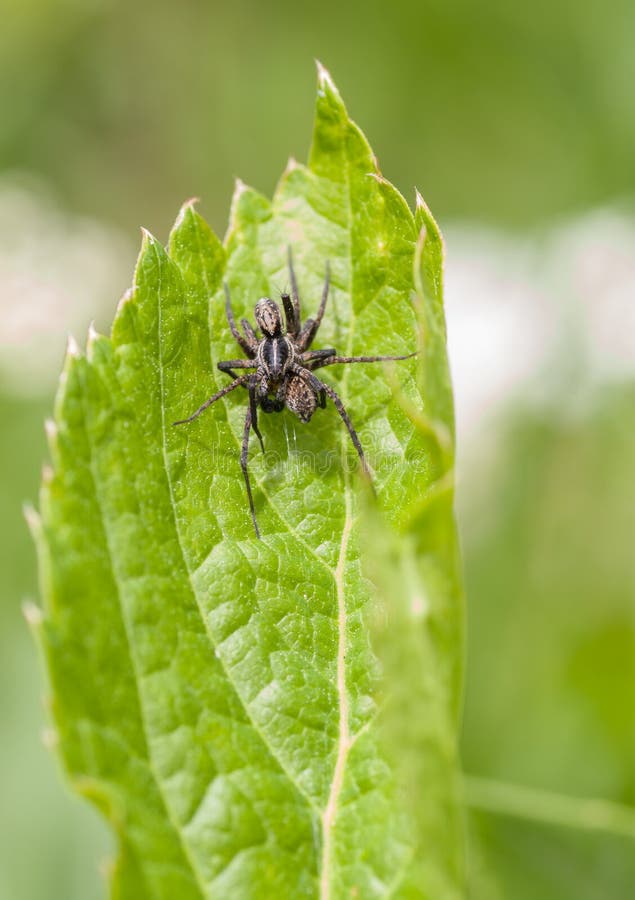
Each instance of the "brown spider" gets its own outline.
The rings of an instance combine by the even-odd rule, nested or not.
[[[246,413],[242,443],[241,462],[256,537],[260,539],[247,465],[249,434],[253,428],[264,453],[264,446],[257,419],[258,406],[264,413],[279,412],[287,407],[306,424],[319,406],[324,409],[327,396],[331,399],[347,428],[366,475],[370,474],[360,441],[340,398],[333,388],[313,375],[316,369],[333,364],[401,360],[414,356],[416,352],[403,356],[374,356],[340,357],[333,348],[309,350],[321,323],[327,300],[330,278],[328,262],[320,306],[316,317],[301,324],[300,303],[290,249],[288,261],[292,294],[281,293],[287,331],[282,331],[282,319],[278,305],[270,298],[260,298],[255,307],[255,319],[263,336],[260,341],[247,319],[241,319],[244,335],[237,328],[231,305],[228,283],[224,283],[227,319],[234,338],[249,358],[218,362],[218,368],[232,377],[233,381],[208,399],[190,417],[173,423],[179,425],[191,422],[216,401],[242,385],[249,391],[249,405]],[[255,369],[255,372],[237,376],[234,369]]]

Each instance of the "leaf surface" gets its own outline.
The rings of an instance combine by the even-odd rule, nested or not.
[[[34,522],[40,555],[44,615],[39,631],[53,689],[53,709],[63,760],[76,785],[103,808],[119,835],[120,852],[112,882],[113,896],[124,898],[267,897],[460,897],[463,882],[456,746],[461,656],[461,590],[452,503],[452,402],[447,371],[441,290],[442,247],[437,227],[420,199],[415,212],[380,174],[364,136],[350,120],[328,73],[320,67],[315,127],[308,167],[290,162],[271,201],[238,183],[224,246],[190,203],[183,206],[166,249],[145,233],[132,288],[119,305],[110,339],[91,333],[85,355],[70,347],[50,431],[53,466],[42,485],[41,518]],[[266,453],[252,443],[249,462],[262,541],[254,537],[239,463],[247,394],[237,389],[187,426],[173,427],[227,382],[215,363],[241,355],[226,324],[222,281],[229,285],[236,317],[249,317],[259,296],[277,296],[289,283],[285,256],[293,248],[304,316],[316,314],[328,259],[332,291],[316,347],[336,347],[341,355],[421,353],[400,363],[329,367],[319,373],[341,394],[374,472],[376,500],[369,499],[346,428],[332,404],[304,426],[289,413],[259,417]],[[405,709],[417,727],[402,729],[398,724]],[[404,635],[411,635],[403,661],[396,652]]]

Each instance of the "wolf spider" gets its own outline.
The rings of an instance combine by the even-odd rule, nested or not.
[[[290,248],[288,262],[291,287],[291,293],[281,293],[285,319],[285,333],[278,305],[270,298],[260,298],[255,307],[255,319],[263,336],[260,340],[246,318],[241,320],[243,334],[238,330],[232,309],[228,284],[224,283],[227,319],[233,336],[248,358],[218,362],[218,369],[232,377],[232,382],[209,398],[191,416],[173,423],[179,425],[191,422],[216,401],[240,386],[247,388],[249,396],[242,441],[241,464],[256,537],[260,539],[247,465],[249,435],[253,428],[264,453],[264,444],[258,425],[258,407],[265,413],[281,412],[286,406],[305,423],[309,422],[318,406],[325,409],[327,397],[331,399],[346,426],[365,473],[371,475],[357,434],[340,398],[334,389],[315,375],[315,370],[329,365],[407,359],[417,352],[402,356],[368,356],[346,357],[338,356],[334,348],[315,350],[310,349],[322,321],[329,291],[330,275],[328,261],[320,305],[315,319],[309,318],[301,325],[300,302]],[[242,375],[235,374],[238,369],[256,370]]]

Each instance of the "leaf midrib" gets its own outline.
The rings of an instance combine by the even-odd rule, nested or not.
[[[344,472],[345,516],[339,555],[335,575],[338,609],[337,691],[339,702],[339,728],[336,759],[327,803],[322,816],[322,854],[320,880],[320,900],[329,900],[331,893],[332,861],[331,833],[335,823],[338,801],[345,773],[348,754],[352,745],[349,727],[349,700],[346,685],[346,664],[345,660],[347,619],[346,600],[343,581],[348,543],[353,525],[350,474],[346,465]],[[348,256],[350,314],[346,356],[351,356],[356,315],[353,301],[354,267],[352,248],[352,208],[350,162],[347,154],[346,161],[346,181]],[[341,452],[345,453],[348,431],[342,422],[343,429],[340,438]],[[346,387],[349,371],[346,365],[340,382]]]

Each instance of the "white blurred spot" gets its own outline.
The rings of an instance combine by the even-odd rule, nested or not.
[[[129,280],[134,263],[134,241],[127,242],[113,229],[92,219],[72,215],[62,211],[43,184],[25,176],[13,175],[0,178],[0,378],[13,392],[30,395],[50,391],[62,366],[67,333],[72,332],[83,334],[92,318],[101,319],[107,326],[112,319],[116,298]]]
[[[58,431],[57,425],[53,419],[47,418],[45,421],[45,432],[50,442],[54,441],[56,439]]]
[[[81,354],[80,348],[78,342],[72,334],[67,335],[67,345],[66,349],[67,355],[76,358],[78,358]]]
[[[23,614],[29,626],[36,628],[40,626],[44,619],[44,616],[41,608],[31,601],[26,601],[23,606]]]
[[[41,736],[42,742],[48,750],[54,750],[59,744],[59,735],[55,728],[47,727],[42,729]]]
[[[602,380],[627,377],[635,372],[635,220],[618,212],[598,211],[554,229],[521,237],[473,226],[452,226],[446,229],[446,300],[449,352],[456,398],[459,445],[490,424],[493,415],[519,391],[543,399],[553,392],[553,376],[571,362],[581,374],[576,384],[580,392]]]
[[[411,598],[411,612],[414,619],[422,619],[427,612],[427,604],[423,597],[419,595],[417,595]]]

